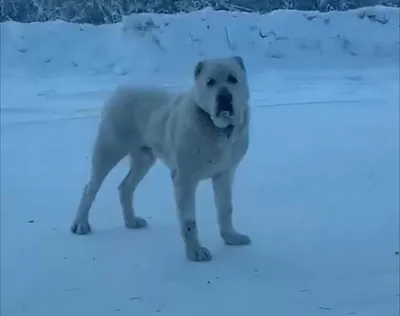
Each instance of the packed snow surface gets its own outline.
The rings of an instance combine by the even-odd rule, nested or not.
[[[219,12],[208,10],[173,16],[133,15],[120,24],[98,26],[69,24],[61,21],[25,24],[6,22],[1,27],[1,316],[141,315],[198,316],[202,315],[301,316],[327,315],[398,316],[399,310],[399,9],[375,7],[345,12],[326,13],[291,11],[277,11],[267,15]],[[250,149],[238,170],[234,190],[234,219],[238,229],[252,238],[252,244],[245,247],[225,247],[219,236],[210,183],[200,184],[197,196],[197,213],[201,241],[213,252],[213,260],[208,263],[193,263],[185,260],[168,171],[160,162],[153,168],[137,191],[135,203],[137,213],[149,220],[150,228],[138,231],[124,229],[116,187],[127,172],[128,164],[124,160],[107,178],[93,206],[90,219],[94,232],[87,236],[74,236],[69,230],[83,187],[89,176],[89,158],[102,104],[118,83],[162,85],[169,89],[180,90],[190,87],[194,63],[200,58],[240,54],[248,65],[252,112]]]

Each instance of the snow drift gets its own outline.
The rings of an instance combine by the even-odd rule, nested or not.
[[[250,67],[260,67],[276,63],[303,64],[369,61],[383,62],[389,60],[398,60],[399,50],[399,9],[377,6],[342,12],[323,13],[319,12],[280,10],[265,14],[216,11],[209,8],[187,14],[168,15],[138,14],[127,16],[122,23],[97,26],[86,24],[74,24],[61,21],[27,23],[7,22],[1,23],[1,76],[15,74],[33,74],[38,72],[42,74],[81,73],[103,74],[112,73],[122,75],[144,70],[154,72],[167,68],[177,71],[190,67],[198,58],[236,54],[242,55]]]

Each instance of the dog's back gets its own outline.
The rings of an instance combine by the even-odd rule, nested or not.
[[[150,118],[154,111],[168,105],[175,96],[164,89],[152,87],[138,87],[122,86],[117,88],[106,102],[103,109],[99,132],[96,143],[99,143],[113,147],[123,147],[123,151],[129,151],[128,147],[135,144],[136,146],[143,142],[144,135]]]
[[[116,89],[110,99],[106,102],[103,113],[103,121],[112,121],[114,125],[123,128],[129,128],[136,127],[143,131],[153,111],[163,106],[168,105],[174,96],[166,90],[161,88],[147,87],[135,87],[123,86]]]

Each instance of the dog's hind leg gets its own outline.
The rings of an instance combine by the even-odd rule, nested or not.
[[[90,233],[91,229],[88,218],[90,209],[95,198],[104,180],[109,173],[121,160],[126,154],[122,151],[116,151],[109,148],[100,143],[101,144],[96,144],[93,155],[90,180],[84,188],[76,216],[71,227],[71,231],[76,234],[80,234],[81,235]]]
[[[136,188],[154,164],[156,159],[150,148],[143,147],[130,154],[130,160],[131,164],[129,172],[118,187],[120,202],[122,208],[125,225],[128,228],[143,228],[147,226],[146,220],[135,215],[133,204],[133,196]]]

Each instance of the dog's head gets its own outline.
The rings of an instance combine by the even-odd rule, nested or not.
[[[238,56],[215,59],[206,59],[198,62],[194,71],[195,84],[194,89],[194,100],[199,107],[208,114],[216,127],[220,128],[224,128],[230,125],[234,126],[243,123],[246,109],[248,105],[249,95],[249,89],[247,79],[246,69],[242,58]]]

